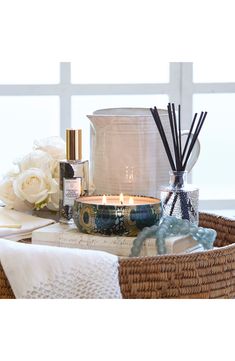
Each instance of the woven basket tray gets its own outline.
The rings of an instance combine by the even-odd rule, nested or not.
[[[209,228],[214,228],[217,232],[217,238],[214,245],[220,248],[217,249],[193,254],[167,255],[152,257],[140,257],[119,259],[119,277],[122,294],[124,298],[235,298],[235,220],[209,214],[200,213],[200,225]],[[14,298],[14,295],[3,270],[0,264],[0,298]]]

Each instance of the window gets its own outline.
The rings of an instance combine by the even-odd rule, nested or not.
[[[198,109],[204,109],[205,105],[208,112],[208,118],[207,118],[200,136],[201,148],[201,153],[193,173],[193,181],[199,186],[202,199],[220,199],[228,200],[235,197],[235,167],[232,166],[234,161],[235,150],[234,145],[234,132],[233,134],[235,115],[235,111],[234,107],[235,101],[235,94],[223,94],[197,94],[193,96],[193,107],[195,112]]]
[[[17,61],[13,60],[10,62],[8,61],[7,63],[1,60],[0,75],[0,84],[58,84],[59,80],[59,64],[52,62],[43,62],[33,63],[21,62],[17,58]]]
[[[201,207],[206,208],[235,208],[235,172],[233,168],[234,151],[233,146],[233,135],[235,128],[235,114],[233,105],[235,98],[235,72],[232,64],[168,63],[153,64],[149,58],[145,60],[145,73],[136,59],[136,64],[129,64],[127,59],[121,59],[120,69],[114,62],[115,70],[109,65],[108,70],[98,58],[94,64],[92,58],[90,63],[84,62],[81,57],[80,63],[61,63],[59,69],[58,64],[34,64],[30,66],[23,64],[13,68],[12,64],[6,64],[4,69],[0,68],[0,120],[1,118],[0,151],[4,156],[1,161],[0,174],[4,173],[10,168],[12,160],[18,155],[23,154],[31,148],[34,139],[50,135],[64,135],[67,127],[78,127],[83,129],[84,158],[89,158],[89,122],[86,115],[97,109],[122,106],[147,107],[155,105],[165,108],[169,100],[182,105],[182,129],[188,129],[194,112],[204,110],[208,110],[208,118],[200,136],[201,146],[201,154],[191,176],[192,181],[200,187]],[[126,67],[122,66],[125,61]]]
[[[140,69],[142,69],[143,59],[142,57],[136,57],[136,60],[133,64],[133,59],[126,56],[122,58],[118,57],[115,59],[106,59],[105,63],[104,58],[97,56],[94,63],[94,56],[87,58],[80,58],[80,62],[72,63],[71,66],[71,75],[72,83],[77,84],[82,83],[89,84],[107,84],[114,83],[118,84],[123,83],[169,83],[169,63],[165,62],[156,62],[155,57],[148,56],[144,58],[145,70],[143,73]],[[110,65],[108,67],[106,62]]]
[[[37,96],[7,96],[3,97],[0,97],[0,108],[1,130],[0,135],[1,163],[1,173],[8,171],[13,166],[12,162],[32,149],[33,141],[51,135],[59,135],[59,99],[55,96],[50,97],[46,96],[41,97]]]

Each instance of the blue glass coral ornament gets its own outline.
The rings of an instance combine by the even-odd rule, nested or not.
[[[145,239],[150,238],[156,238],[156,243],[157,253],[160,255],[166,253],[165,240],[166,238],[171,236],[186,235],[191,235],[198,243],[202,245],[205,250],[213,248],[213,244],[216,238],[217,232],[213,229],[199,227],[191,223],[187,220],[181,219],[171,216],[163,217],[159,225],[152,225],[154,226],[144,228],[133,242],[130,256],[135,257],[139,256],[141,249]]]

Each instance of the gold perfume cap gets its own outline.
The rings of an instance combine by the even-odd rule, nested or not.
[[[66,129],[66,156],[67,160],[82,160],[82,130],[80,129]]]

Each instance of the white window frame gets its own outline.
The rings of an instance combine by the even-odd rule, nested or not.
[[[177,104],[181,104],[182,112],[182,129],[189,129],[190,123],[192,118],[193,102],[193,95],[203,93],[235,93],[235,83],[193,83],[193,62],[171,62],[169,66],[169,82],[165,83],[113,84],[74,84],[71,80],[71,63],[67,62],[60,62],[60,74],[59,83],[55,84],[35,84],[31,85],[13,84],[0,84],[0,96],[59,96],[60,102],[60,134],[63,138],[66,128],[70,128],[72,123],[71,114],[71,102],[72,96],[93,95],[150,95],[165,94],[169,96],[169,101]],[[203,209],[235,209],[235,200],[230,200],[200,200],[200,207]]]
[[[187,63],[181,63],[181,73],[182,77],[181,92],[181,104],[184,111],[184,116],[188,117],[189,120],[192,115],[193,107],[193,96],[196,94],[210,94],[235,93],[235,82],[193,82],[193,65],[192,61]],[[210,210],[233,209],[235,212],[235,199],[200,199],[200,208]]]

